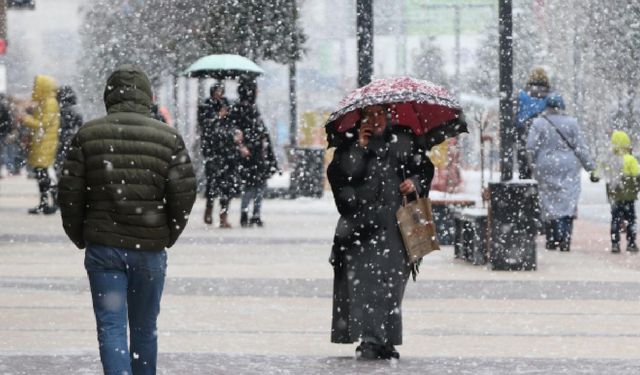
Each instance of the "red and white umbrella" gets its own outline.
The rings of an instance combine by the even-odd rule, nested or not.
[[[337,110],[330,115],[325,126],[328,137],[330,147],[337,146],[345,133],[354,128],[360,119],[360,110],[368,106],[377,105],[384,105],[390,108],[392,125],[408,127],[418,136],[425,135],[431,145],[439,144],[446,139],[467,131],[467,125],[460,106],[445,88],[428,81],[415,79],[408,77],[393,78],[376,80],[367,85],[355,90],[342,99]]]

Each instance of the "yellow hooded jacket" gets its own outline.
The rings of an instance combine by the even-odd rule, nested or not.
[[[624,131],[614,130],[611,136],[611,149],[614,158],[604,167],[605,173],[609,175],[607,180],[607,192],[609,200],[616,202],[635,200],[640,187],[640,166],[637,160],[631,153],[631,141],[628,135]],[[621,163],[614,161],[621,159]]]
[[[53,164],[57,150],[58,142],[58,132],[60,121],[59,105],[56,99],[56,94],[57,86],[55,80],[49,76],[39,75],[35,77],[32,95],[32,100],[36,103],[36,107],[32,115],[28,115],[23,118],[23,124],[32,130],[28,159],[28,164],[35,168],[47,168]]]

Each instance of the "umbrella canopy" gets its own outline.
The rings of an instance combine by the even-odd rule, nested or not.
[[[388,79],[379,79],[350,93],[340,102],[337,110],[330,115],[325,126],[328,137],[329,147],[337,146],[345,137],[352,137],[351,131],[355,128],[360,118],[360,110],[368,106],[377,105],[385,105],[391,110],[391,124],[410,128],[414,134],[426,137],[428,144],[433,145],[440,143],[446,139],[467,131],[467,125],[460,106],[445,88],[424,80],[419,80],[408,77],[400,77]]]
[[[265,71],[252,61],[240,55],[226,54],[215,54],[203,57],[199,59],[185,70],[184,74],[190,77],[199,78],[213,78],[218,79],[235,78],[242,75],[260,75]]]

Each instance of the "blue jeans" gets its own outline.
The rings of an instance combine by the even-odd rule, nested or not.
[[[260,186],[256,187],[247,188],[243,193],[241,199],[241,212],[249,214],[249,206],[251,201],[254,200],[252,217],[259,218],[261,214],[261,205],[263,198],[265,186]]]
[[[637,231],[636,224],[635,201],[622,201],[620,202],[613,202],[611,205],[611,212],[612,216],[611,223],[611,228],[610,230],[612,243],[620,243],[620,234],[621,224],[624,219],[628,222],[626,232],[627,242],[628,244],[635,243]]]
[[[167,255],[165,250],[157,251],[136,251],[101,245],[88,244],[85,254],[85,267],[88,274],[96,320],[101,361],[105,374],[156,374],[157,332],[156,323],[159,312],[167,265]],[[130,352],[127,345],[127,318],[130,326]]]

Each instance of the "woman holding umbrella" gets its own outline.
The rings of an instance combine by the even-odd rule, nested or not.
[[[402,320],[401,305],[405,289],[412,267],[408,259],[396,218],[396,212],[401,207],[404,195],[413,200],[417,196],[427,196],[435,168],[425,153],[430,146],[445,136],[466,130],[459,109],[450,110],[432,100],[428,111],[417,102],[420,96],[396,95],[399,87],[376,81],[344,99],[340,109],[330,116],[326,127],[331,145],[337,147],[327,172],[340,218],[337,225],[330,261],[334,269],[333,313],[331,341],[335,343],[351,343],[362,341],[356,349],[356,357],[362,359],[385,359],[400,358],[394,346],[402,344]],[[439,122],[430,132],[423,116],[426,112],[436,113],[440,108],[452,114],[451,122],[459,125],[455,131],[445,122]]]

